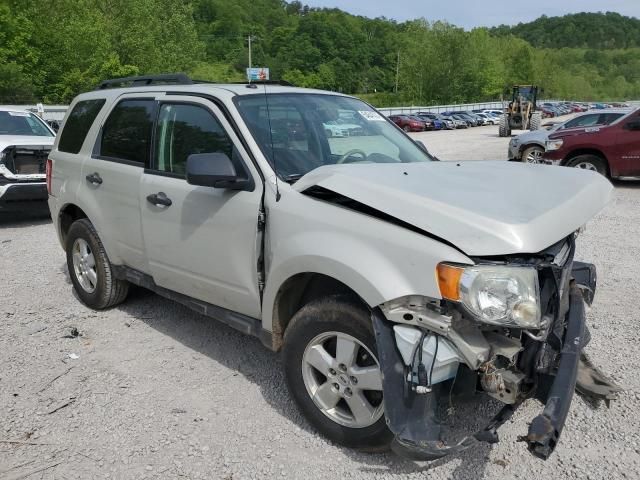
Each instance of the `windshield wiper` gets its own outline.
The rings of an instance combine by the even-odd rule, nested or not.
[[[292,184],[294,183],[302,177],[304,176],[304,174],[298,173],[296,174],[292,174],[284,176],[283,179],[286,182],[290,184]]]

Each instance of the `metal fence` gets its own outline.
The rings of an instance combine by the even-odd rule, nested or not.
[[[476,103],[454,104],[448,105],[426,106],[397,107],[379,108],[378,110],[387,116],[391,115],[406,114],[414,114],[420,112],[426,112],[440,113],[454,111],[492,110],[504,110],[508,105],[509,101],[504,101],[496,100],[496,101]],[[538,99],[537,103],[540,104],[548,102],[553,103],[561,102],[563,100],[551,99]]]
[[[414,114],[420,112],[429,111],[427,112],[441,113],[451,111],[468,111],[484,109],[490,110],[494,109],[498,110],[502,110],[507,107],[508,102],[498,101],[489,102],[466,104],[438,105],[439,106],[422,106],[400,107],[379,108],[378,110],[387,116],[401,114]]]

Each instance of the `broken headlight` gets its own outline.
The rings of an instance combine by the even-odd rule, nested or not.
[[[534,268],[513,266],[487,265],[479,265],[464,267],[440,264],[437,269],[437,276],[441,294],[445,298],[459,303],[478,320],[490,324],[510,327],[525,328],[540,328],[540,309],[538,275]]]

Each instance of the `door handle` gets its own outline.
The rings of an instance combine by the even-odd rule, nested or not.
[[[152,204],[157,206],[161,206],[168,207],[172,205],[172,201],[168,198],[164,192],[160,192],[156,194],[151,194],[146,197],[147,201]]]
[[[95,172],[86,176],[86,180],[94,185],[101,185],[103,182],[102,178],[100,177],[99,173]]]

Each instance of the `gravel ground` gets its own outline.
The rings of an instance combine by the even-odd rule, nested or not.
[[[66,272],[65,260],[49,219],[12,218],[0,222],[0,478],[82,478],[196,478],[209,479],[282,478],[364,478],[495,479],[572,478],[595,479],[640,478],[640,381],[636,371],[640,356],[635,299],[640,298],[640,183],[617,183],[614,202],[592,222],[579,242],[578,258],[594,261],[599,269],[599,289],[589,317],[593,338],[588,350],[595,361],[627,390],[611,408],[594,410],[576,396],[561,441],[553,457],[546,463],[533,458],[517,440],[541,406],[529,400],[500,431],[501,442],[496,446],[483,445],[458,455],[431,463],[408,462],[390,454],[362,454],[332,445],[317,434],[302,418],[286,391],[279,356],[267,350],[257,341],[144,290],[135,289],[126,303],[106,312],[94,312],[84,307],[75,297]],[[469,158],[506,159],[507,139],[498,139],[495,126],[460,131],[416,134],[441,158],[451,160]],[[457,418],[481,417],[496,407],[484,402],[460,405]]]

